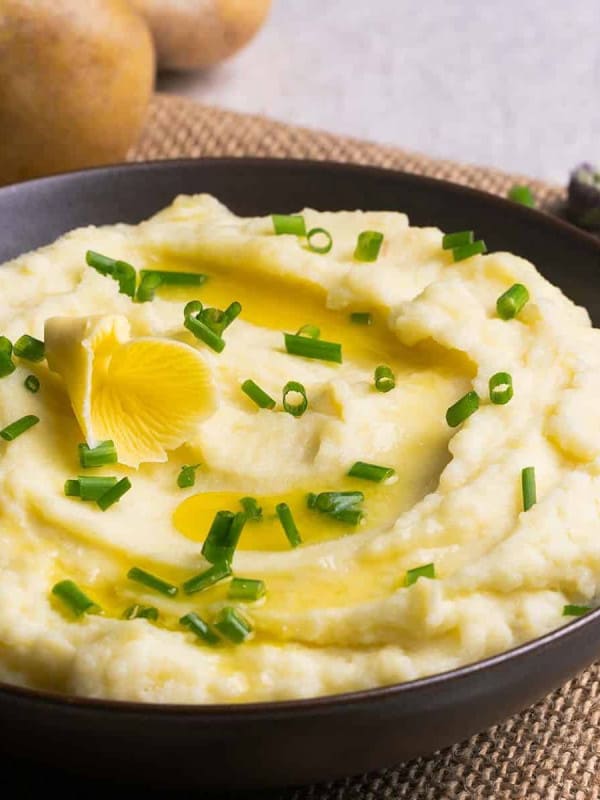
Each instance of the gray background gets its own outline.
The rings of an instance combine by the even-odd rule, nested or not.
[[[159,88],[232,109],[265,114],[281,120],[392,144],[437,156],[495,166],[563,183],[571,167],[581,160],[600,161],[600,0],[369,0],[275,0],[268,23],[253,42],[233,59],[207,73],[162,76]]]

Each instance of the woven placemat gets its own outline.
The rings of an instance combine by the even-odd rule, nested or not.
[[[596,664],[533,707],[495,727],[435,755],[379,772],[328,784],[264,795],[289,800],[470,800],[595,800],[600,797],[600,775],[595,775],[600,756],[600,736],[596,730],[600,717],[600,664]],[[131,160],[210,156],[259,156],[328,159],[383,166],[447,179],[503,195],[514,182],[525,181],[532,187],[541,206],[552,211],[563,201],[563,191],[558,187],[490,169],[430,158],[388,146],[382,146],[274,122],[259,116],[246,115],[198,105],[182,98],[156,95],[141,139],[130,155]]]

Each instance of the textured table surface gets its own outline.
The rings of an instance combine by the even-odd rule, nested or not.
[[[542,0],[505,0],[501,3],[449,0],[377,0],[367,3],[350,0],[276,0],[269,21],[253,43],[232,60],[205,74],[161,77],[159,88],[232,109],[266,114],[277,119],[419,151],[438,157],[493,166],[564,184],[569,168],[582,160],[600,161],[600,6],[597,0],[578,0],[574,3]]]

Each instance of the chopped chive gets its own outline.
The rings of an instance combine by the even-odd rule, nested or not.
[[[252,625],[232,607],[225,607],[220,612],[216,622],[215,627],[219,632],[223,636],[236,644],[241,644],[248,638],[252,631]]]
[[[135,297],[137,277],[135,268],[126,262],[122,261],[116,261],[112,276],[119,284],[119,292],[129,296],[133,299]]]
[[[237,301],[233,301],[223,312],[223,329],[226,329],[240,314],[242,310],[241,304]]]
[[[509,320],[514,318],[522,309],[529,299],[529,293],[526,287],[520,283],[515,283],[497,299],[496,305],[498,316],[504,320]]]
[[[112,275],[116,264],[116,260],[89,249],[86,253],[86,260],[87,264],[103,275]]]
[[[489,382],[489,395],[491,403],[501,405],[506,404],[513,398],[513,389],[512,378],[510,374],[506,372],[498,372],[490,377]]]
[[[196,316],[203,311],[203,305],[201,301],[196,300],[192,300],[187,303],[184,307],[184,317],[192,316],[192,315]]]
[[[384,237],[383,233],[375,231],[364,231],[359,234],[354,254],[354,259],[363,262],[375,262],[379,254]]]
[[[367,312],[352,312],[350,315],[350,322],[354,324],[368,326],[372,325],[373,321],[372,313]]]
[[[159,616],[159,612],[157,608],[152,606],[145,606],[138,604],[134,604],[126,609],[123,613],[122,618],[126,620],[131,620],[140,618],[143,619],[147,619],[154,622],[158,620]]]
[[[112,440],[107,440],[100,443],[95,447],[91,448],[85,443],[79,443],[78,448],[79,460],[82,468],[94,468],[117,463],[118,461],[118,456],[115,444]]]
[[[10,424],[0,431],[0,437],[6,441],[12,441],[14,440],[32,427],[39,423],[39,418],[34,415],[27,415]]]
[[[507,198],[515,202],[532,208],[536,205],[534,196],[531,190],[528,186],[515,184],[510,188],[507,194]]]
[[[279,503],[276,507],[276,512],[290,545],[294,548],[300,545],[302,542],[301,536],[297,528],[290,509],[286,503]]]
[[[34,362],[41,362],[45,357],[45,347],[44,342],[31,336],[24,334],[14,344],[13,351],[14,355],[22,359]]]
[[[141,584],[164,595],[171,597],[177,596],[178,588],[174,585],[138,567],[132,567],[127,574],[128,579]]]
[[[474,239],[474,231],[465,230],[463,231],[446,234],[443,236],[442,243],[442,248],[445,250],[451,250],[455,248],[473,243]]]
[[[364,519],[364,512],[358,508],[345,508],[335,511],[329,512],[329,516],[335,520],[353,525],[357,525]]]
[[[485,254],[487,251],[486,243],[482,240],[477,240],[472,243],[461,245],[452,249],[454,263],[464,260],[478,254]]]
[[[95,477],[81,476],[76,479],[68,479],[65,483],[64,490],[65,496],[76,496],[85,501],[96,501],[109,489],[116,485],[117,481],[117,477]]]
[[[273,409],[276,405],[276,401],[251,379],[248,379],[242,383],[241,388],[244,393],[260,408],[265,409]]]
[[[112,487],[105,492],[96,502],[103,512],[105,511],[111,506],[119,501],[124,494],[132,488],[132,485],[129,478],[125,477],[120,480]]]
[[[395,377],[390,367],[386,365],[380,365],[376,367],[374,374],[374,382],[376,390],[382,393],[386,393],[395,388]]]
[[[284,333],[284,337],[286,350],[289,354],[338,363],[342,363],[342,346],[338,343],[327,342],[320,339],[286,333]]]
[[[230,511],[218,511],[214,518],[202,548],[202,554],[211,564],[230,564],[246,521],[246,516],[244,512],[239,512],[235,514]]]
[[[146,277],[158,277],[162,285],[189,286],[199,286],[204,284],[207,279],[207,275],[201,273],[161,270],[141,269],[140,274],[142,283]]]
[[[320,254],[325,254],[331,251],[333,244],[333,240],[331,235],[325,228],[314,228],[309,230],[306,236],[309,249],[314,252]],[[323,239],[324,236],[325,241],[322,245],[315,244],[314,240],[317,239],[317,241]]]
[[[177,479],[177,484],[179,488],[189,488],[195,486],[196,476],[196,470],[199,468],[200,464],[188,465],[182,466]]]
[[[282,403],[285,411],[295,417],[299,417],[304,414],[308,407],[308,401],[305,388],[301,383],[294,381],[290,381],[283,387],[283,396]],[[289,394],[295,394],[300,395],[300,399],[296,402],[290,402],[287,398]]]
[[[436,578],[434,563],[430,563],[418,567],[407,570],[405,580],[405,586],[407,587],[413,585],[421,577],[432,579]]]
[[[592,610],[590,606],[584,605],[568,604],[563,607],[562,616],[581,616],[587,613]]]
[[[262,519],[262,507],[259,506],[255,498],[251,497],[244,497],[240,499],[240,503],[248,520],[252,520],[257,521]]]
[[[163,281],[159,273],[145,273],[142,271],[139,285],[137,289],[136,297],[136,301],[140,303],[149,302],[154,299],[156,290],[160,287]]]
[[[203,322],[191,314],[185,316],[184,325],[197,339],[202,341],[217,353],[221,353],[225,346],[225,342],[222,338]]]
[[[199,574],[194,576],[183,583],[182,588],[185,594],[193,594],[207,589],[231,575],[231,569],[228,563],[222,562],[211,565],[211,567]]]
[[[455,403],[446,410],[446,422],[451,427],[455,427],[461,424],[479,408],[479,395],[473,390],[467,393]]]
[[[309,492],[306,497],[307,507],[313,509],[315,509],[318,495],[313,492]]]
[[[311,324],[305,324],[297,331],[296,336],[303,336],[308,337],[314,339],[318,339],[320,336],[320,329],[318,326]]]
[[[0,378],[6,377],[11,374],[16,370],[16,367],[12,360],[11,355],[0,351]]]
[[[179,619],[180,624],[187,628],[206,643],[213,646],[219,642],[219,638],[205,621],[195,612],[190,612]]]
[[[234,577],[229,585],[228,598],[230,599],[248,602],[252,602],[256,601],[265,595],[266,591],[265,584],[263,580]]]
[[[335,512],[353,507],[365,501],[363,492],[357,491],[343,491],[339,492],[331,491],[319,493],[314,500],[314,507],[322,512],[329,513]]]
[[[95,614],[101,612],[101,608],[80,589],[74,581],[66,579],[59,582],[54,585],[52,589],[52,594],[59,598],[76,616],[81,616],[84,614]]]
[[[293,215],[271,214],[275,235],[289,234],[303,237],[306,236],[306,227],[304,217],[301,215]]]
[[[0,336],[0,356],[5,356],[12,357],[13,347],[11,342],[6,336]]]
[[[521,476],[523,507],[523,511],[527,511],[537,502],[536,491],[536,487],[535,468],[530,466],[522,469]]]
[[[348,472],[348,476],[354,477],[375,482],[383,482],[395,475],[395,469],[376,465],[360,461],[356,461]]]
[[[37,393],[40,388],[40,382],[37,376],[31,374],[26,377],[24,384],[25,388],[32,393]]]

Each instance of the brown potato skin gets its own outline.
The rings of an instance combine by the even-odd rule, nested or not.
[[[129,0],[140,11],[150,26],[155,42],[159,68],[188,70],[208,67],[232,55],[247,43],[259,29],[265,20],[271,5],[271,0]]]
[[[140,132],[154,83],[154,51],[150,33],[145,23],[126,0],[0,0],[0,185],[52,173],[122,160]]]

